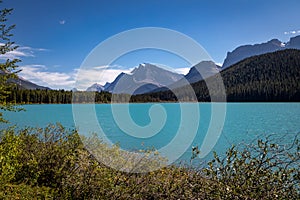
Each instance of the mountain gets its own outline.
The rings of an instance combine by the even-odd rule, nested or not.
[[[265,43],[258,44],[252,45],[247,45],[241,46],[232,51],[227,53],[227,57],[226,57],[222,66],[222,70],[246,58],[257,55],[273,52],[280,50],[295,48],[296,49],[300,49],[300,36],[297,36],[289,39],[291,40],[285,44],[277,39],[273,39]]]
[[[115,80],[107,87],[106,91],[113,93],[118,93],[139,94],[146,93],[158,88],[167,86],[177,81],[184,76],[179,74],[160,68],[155,65],[147,63],[142,63],[129,74],[123,73],[119,74]]]
[[[93,91],[96,92],[94,91],[100,92],[104,90],[104,86],[103,86],[99,84],[96,83],[86,89],[86,91]]]
[[[16,84],[21,89],[37,90],[35,89],[43,90],[51,90],[51,88],[38,85],[22,78],[20,77],[19,77],[16,79],[10,80],[11,82]]]
[[[188,74],[185,75],[185,79],[192,83],[202,80],[211,76],[214,75],[219,72],[218,66],[213,62],[211,61],[203,61],[198,64],[194,66],[189,70]]]
[[[243,60],[220,72],[225,88],[227,97],[227,101],[234,102],[285,102],[300,101],[300,50],[292,49],[283,50],[251,57]],[[212,76],[205,80],[207,81],[202,80],[191,84],[199,101],[210,101],[210,93],[218,94],[219,90],[213,91],[208,91],[206,84],[206,82],[215,83],[216,76]],[[173,92],[168,90],[169,91],[165,91],[136,96],[131,100],[136,101],[143,101],[143,99],[147,99],[147,101],[176,101],[177,99]],[[186,88],[186,86],[176,89],[177,95],[189,99]]]
[[[290,41],[285,45],[289,48],[300,49],[300,35],[295,37],[294,37],[290,39]]]
[[[125,76],[127,75],[123,72],[121,73],[116,77],[114,81],[107,85],[109,86],[104,90],[111,93],[112,93],[114,89],[117,84],[122,78],[124,76]]]
[[[105,90],[112,84],[108,82],[107,81],[103,87],[104,87],[104,91]]]
[[[221,67],[217,65],[212,61],[201,61],[201,62],[193,66],[189,71],[183,78],[172,84],[167,87],[154,88],[151,92],[155,92],[164,91],[171,89],[175,89],[176,88],[181,87],[189,83],[193,83],[204,79],[214,75],[220,71],[219,68]]]
[[[12,83],[17,85],[19,89],[24,89],[33,90],[37,89],[44,90],[51,90],[51,88],[38,85],[29,81],[24,79],[25,78],[20,77],[16,77],[18,78],[8,79],[9,84],[10,83]],[[2,70],[0,70],[0,76],[5,74],[8,73]]]

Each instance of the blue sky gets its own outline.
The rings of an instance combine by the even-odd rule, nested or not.
[[[251,44],[264,42],[274,38],[277,38],[284,42],[288,41],[292,37],[300,34],[300,0],[294,0],[222,0],[175,0],[171,1],[163,0],[89,0],[85,1],[77,0],[53,0],[49,1],[33,0],[4,0],[1,7],[14,8],[14,12],[9,18],[9,23],[17,25],[13,39],[21,47],[18,51],[11,54],[11,56],[17,56],[23,60],[20,64],[23,70],[21,76],[36,83],[57,89],[62,88],[69,89],[73,86],[78,69],[85,58],[93,48],[106,39],[123,31],[135,28],[148,27],[161,27],[176,30],[194,39],[205,48],[215,62],[222,63],[226,55],[227,51],[231,51],[238,46],[245,44]],[[134,52],[120,58],[114,63],[119,67],[110,71],[104,79],[96,82],[102,83],[111,80],[121,71],[129,71],[140,63],[145,62],[159,63],[173,67],[184,72],[189,66],[185,61],[164,52],[149,51]],[[89,72],[96,77],[95,72]],[[97,81],[92,78],[91,82]]]

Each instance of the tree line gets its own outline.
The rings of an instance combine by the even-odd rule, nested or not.
[[[11,91],[7,98],[8,103],[9,102],[13,102],[19,104],[69,104],[73,102],[76,103],[90,103],[94,102],[103,103],[109,103],[111,100],[111,94],[107,92],[74,92],[66,90],[42,90],[38,89],[34,90],[30,90],[14,88]]]
[[[300,50],[288,49],[286,50],[251,57],[246,59],[220,72],[225,87],[227,102],[300,102]],[[152,93],[136,95],[120,94],[112,94],[108,92],[83,92],[85,91],[76,92],[61,90],[26,90],[14,87],[6,98],[7,102],[44,104],[53,103],[63,104],[74,103],[110,103],[113,99],[113,102],[161,102],[192,101],[207,102],[211,101],[210,94],[218,95],[219,91],[215,75],[207,79],[191,84],[192,87],[195,92],[197,99],[194,99],[188,92],[187,85],[174,90],[177,95],[170,91],[164,91]],[[206,83],[214,84],[215,91],[208,91]]]
[[[274,52],[248,58],[220,72],[225,87],[226,93],[227,101],[232,102],[300,102],[300,50],[290,49]],[[187,86],[175,89],[178,93],[176,97],[172,91],[165,91],[153,93],[146,95],[141,95],[135,96],[139,100],[148,99],[155,101],[177,101],[179,96],[180,99],[192,99],[192,96],[185,94],[187,90]],[[216,75],[204,80],[191,84],[199,102],[207,102],[211,101],[210,97],[210,93],[218,94],[218,85],[214,85],[213,89],[217,87],[216,91],[209,91],[205,82],[215,84]]]

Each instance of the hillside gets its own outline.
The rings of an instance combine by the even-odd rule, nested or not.
[[[37,89],[42,90],[50,90],[50,88],[38,85],[29,81],[24,79],[25,78],[20,77],[16,77],[18,78],[8,79],[8,83],[16,84],[15,85],[19,88],[17,89],[29,90],[33,90]],[[0,70],[0,75],[3,75],[7,73],[2,70]]]
[[[50,88],[38,85],[29,81],[19,77],[18,79],[11,80],[11,82],[15,83],[18,87],[20,89],[35,90],[35,89],[44,90],[50,90]]]
[[[300,50],[290,49],[251,57],[243,60],[222,71],[221,74],[225,86],[227,97],[227,101],[236,102],[256,102],[265,101],[269,102],[292,101],[300,101]],[[132,101],[173,101],[177,100],[172,91],[165,91],[163,92],[158,92],[145,95],[139,95],[132,97]],[[205,81],[200,81],[195,83],[191,84],[196,94],[198,101],[210,101],[208,90]],[[186,86],[176,89],[179,95],[185,97],[186,101],[192,98],[185,96]],[[214,82],[215,76],[211,76],[207,81]]]

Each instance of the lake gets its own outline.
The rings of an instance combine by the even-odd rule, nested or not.
[[[280,136],[287,134],[295,134],[300,132],[300,103],[221,103],[217,104],[207,103],[163,103],[159,104],[147,103],[142,104],[96,104],[77,104],[72,106],[71,104],[29,105],[23,105],[26,111],[18,112],[5,112],[4,117],[10,121],[10,124],[2,124],[1,129],[11,125],[15,125],[19,128],[30,126],[35,127],[43,127],[50,123],[54,123],[58,122],[69,128],[77,128],[82,131],[82,134],[94,132],[102,132],[101,137],[105,137],[108,142],[112,144],[119,143],[121,148],[132,151],[149,147],[155,147],[173,158],[170,159],[177,162],[184,161],[188,162],[191,156],[191,152],[192,146],[201,146],[209,130],[217,127],[210,127],[213,105],[226,107],[224,126],[221,122],[213,134],[206,139],[212,147],[205,147],[208,152],[201,156],[205,159],[209,159],[212,157],[211,150],[223,155],[226,149],[233,144],[249,143],[254,141],[257,137],[265,135],[274,134]],[[286,142],[293,139],[291,135],[284,138]],[[221,133],[217,133],[219,129]]]

